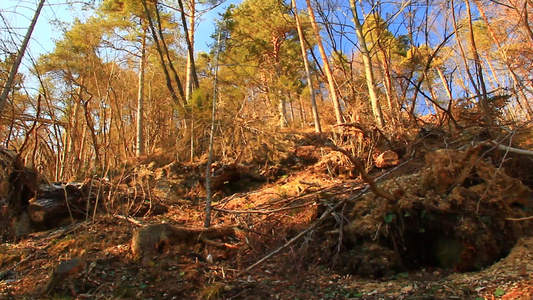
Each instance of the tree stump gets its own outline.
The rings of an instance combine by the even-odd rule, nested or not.
[[[216,243],[209,240],[216,238],[222,238],[235,235],[235,227],[203,228],[190,228],[174,226],[166,223],[162,224],[154,224],[143,227],[135,231],[131,244],[131,251],[135,259],[142,259],[154,256],[160,253],[167,251],[170,246],[177,244],[193,245],[200,242],[219,245],[220,246],[229,246],[226,244]]]

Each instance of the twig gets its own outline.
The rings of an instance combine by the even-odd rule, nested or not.
[[[335,205],[323,213],[320,218],[316,220],[313,224],[306,229],[301,232],[296,236],[286,243],[270,253],[255,263],[244,270],[237,274],[237,278],[241,275],[250,271],[281,251],[287,248],[293,244],[312,230],[319,226],[326,218],[338,208],[343,205],[349,200],[354,200],[363,195],[367,191],[369,187],[368,186],[355,196],[350,198],[346,198]]]
[[[496,141],[489,140],[491,141],[485,141],[481,143],[481,145],[490,146],[495,146],[498,148],[503,151],[508,151],[508,152],[522,155],[526,155],[533,156],[533,151],[521,149],[509,146],[506,146]]]
[[[37,254],[33,253],[29,255],[9,268],[3,271],[0,271],[0,279],[4,276],[10,271],[15,271],[18,266],[35,257],[36,255]]]
[[[223,199],[217,203],[212,205],[212,207],[219,206],[223,207],[229,202],[234,199],[245,195],[242,194],[240,193],[236,193],[232,195]]]
[[[297,180],[299,181],[299,183],[314,187],[320,187],[322,186],[318,183],[301,180]]]
[[[130,217],[116,214],[113,215],[113,216],[124,220],[129,221],[129,222],[141,227],[145,225],[140,221],[134,219]]]
[[[287,207],[269,210],[229,210],[218,208],[212,207],[212,210],[217,211],[228,213],[237,214],[251,213],[264,214],[268,214],[276,212],[294,209],[303,207],[316,203],[314,202],[310,202],[305,204],[289,207]]]
[[[238,249],[238,245],[234,245],[226,243],[217,242],[206,238],[202,236],[201,235],[200,239],[204,244],[214,246],[219,248],[223,248]]]
[[[360,192],[353,196],[345,198],[341,201],[326,211],[314,222],[306,229],[301,232],[296,236],[290,240],[285,244],[281,246],[258,261],[236,275],[238,277],[250,271],[264,262],[278,253],[287,248],[293,244],[308,233],[320,225],[324,221],[337,209],[348,201],[352,201],[357,199],[366,193],[370,188],[370,183],[365,187]],[[387,172],[376,178],[378,180],[393,172],[401,167],[405,164],[411,160],[408,160],[403,163],[399,165]]]
[[[528,216],[530,217],[516,218],[507,218],[504,220],[513,221],[518,221],[533,220],[533,216]]]

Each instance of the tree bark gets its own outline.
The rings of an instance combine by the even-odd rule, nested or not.
[[[361,55],[362,53],[363,62],[365,70],[365,76],[372,108],[373,114],[377,124],[377,126],[381,128],[384,127],[385,123],[380,105],[377,97],[375,81],[373,73],[370,51],[368,49],[365,37],[363,31],[363,27],[360,21],[355,2],[355,0],[350,0],[350,4],[353,14],[356,34],[359,40]]]
[[[186,70],[187,74],[186,79],[186,86],[185,91],[186,95],[186,99],[189,100],[192,94],[193,90],[193,84],[192,79],[194,75],[193,74],[194,71],[192,66],[193,64],[193,59],[190,58],[194,55],[193,49],[188,48],[187,53],[187,59]],[[189,0],[189,26],[188,30],[186,34],[188,35],[191,45],[195,46],[194,45],[195,25],[195,16],[196,12],[195,8],[195,0]]]
[[[209,147],[208,160],[206,170],[206,214],[205,218],[204,227],[210,227],[211,221],[211,208],[212,198],[211,175],[211,167],[213,159],[214,133],[215,135],[216,109],[217,92],[218,76],[218,60],[220,49],[220,44],[222,32],[222,28],[218,28],[219,32],[218,31],[217,43],[215,51],[214,64],[214,80],[213,87],[214,91],[213,95],[212,112],[211,129],[210,127]]]
[[[478,95],[480,107],[484,117],[485,121],[488,125],[493,125],[493,119],[489,105],[486,86],[483,73],[483,69],[477,47],[474,36],[472,14],[470,6],[470,1],[466,0],[465,2],[467,10],[469,26],[469,39],[471,50],[473,54],[474,58],[475,69],[478,83],[481,89],[481,95]]]
[[[286,128],[288,125],[286,114],[286,102],[285,98],[282,94],[281,91],[278,90],[279,101],[278,106],[278,112],[280,120],[279,123],[280,128]]]
[[[185,14],[184,7],[182,0],[178,0],[178,2],[181,12],[182,25],[184,29],[185,37],[187,45],[188,61],[188,63],[190,59],[190,74],[192,77],[194,85],[194,89],[195,89],[199,87],[199,83],[196,71],[194,59],[194,46],[189,35],[189,32]],[[191,27],[193,26],[192,24]],[[189,100],[188,98],[187,101]]]
[[[300,46],[306,74],[308,86],[310,90],[310,98],[313,116],[315,128],[315,132],[319,133],[322,132],[318,110],[316,103],[315,95],[313,85],[312,76],[310,71],[309,64],[307,57],[307,54],[305,46],[305,41],[297,9],[296,0],[291,0],[295,16],[298,34],[300,42]]]
[[[311,24],[317,41],[317,45],[324,65],[324,70],[327,77],[329,90],[334,106],[335,113],[337,124],[342,124],[344,121],[339,99],[338,98],[334,81],[332,73],[327,56],[324,49],[320,35],[319,29],[316,20],[310,1],[311,0],[306,0],[308,10],[311,20]]]
[[[138,86],[137,108],[136,115],[136,156],[138,157],[145,153],[144,152],[143,117],[144,92],[145,88],[144,80],[145,76],[145,67],[146,45],[146,29],[142,29],[144,30],[142,37],[140,59],[139,63]]]

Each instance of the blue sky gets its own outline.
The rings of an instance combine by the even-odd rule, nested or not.
[[[27,54],[37,57],[38,55],[52,51],[54,46],[54,41],[61,38],[63,31],[55,20],[68,23],[72,22],[75,17],[82,19],[88,16],[88,12],[82,9],[82,5],[78,4],[73,6],[69,5],[65,0],[47,0],[40,16],[29,46],[29,51]],[[4,39],[7,35],[6,28],[9,26],[17,35],[13,37],[19,46],[37,6],[38,0],[0,0],[0,38]],[[214,20],[218,18],[218,14],[223,11],[231,4],[238,4],[243,0],[229,0],[214,10],[209,12],[202,16],[202,20],[197,29],[195,44],[196,51],[208,51],[207,43],[212,42],[210,37],[214,29]]]

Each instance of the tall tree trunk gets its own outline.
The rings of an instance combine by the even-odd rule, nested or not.
[[[278,104],[278,113],[280,118],[280,122],[279,124],[280,128],[286,128],[288,125],[288,123],[286,115],[286,100],[284,96],[282,95],[281,91],[278,90],[279,103]]]
[[[146,18],[148,22],[156,47],[156,49],[160,59],[160,63],[164,73],[166,81],[166,85],[170,93],[172,98],[176,105],[180,105],[179,99],[175,92],[165,60],[165,55],[167,59],[170,68],[173,72],[176,83],[179,96],[185,101],[185,94],[181,85],[181,81],[177,73],[174,68],[171,60],[169,54],[168,49],[164,40],[162,33],[160,16],[159,15],[159,10],[155,7],[158,23],[158,29],[156,29],[153,21],[151,17],[150,11],[146,0],[142,0],[143,5],[145,10]],[[158,34],[163,39],[159,40]]]
[[[393,83],[391,77],[390,63],[384,49],[380,49],[383,53],[383,57],[381,63],[383,69],[383,73],[384,81],[383,81],[385,88],[385,92],[391,117],[393,121],[393,125],[397,121],[397,117],[399,110],[397,107],[398,102],[393,97]]]
[[[297,9],[296,0],[291,0],[294,12],[300,44],[301,51],[307,78],[307,83],[310,90],[310,98],[313,116],[315,127],[315,132],[319,133],[323,131],[321,129],[320,118],[318,112],[313,85],[312,77],[309,66],[305,45],[305,41]]]
[[[310,1],[311,0],[306,0],[309,15],[311,19],[311,23],[315,36],[317,43],[318,48],[324,65],[324,70],[327,77],[329,90],[334,106],[335,113],[337,124],[342,124],[344,121],[342,112],[335,85],[332,73],[327,56],[324,49],[320,35],[319,29],[316,20]]]
[[[218,67],[218,59],[220,50],[221,32],[222,28],[218,28],[219,32],[218,31],[217,43],[215,51],[214,64],[214,81],[213,86],[214,90],[213,94],[212,113],[211,127],[210,131],[208,160],[206,170],[206,213],[204,225],[206,228],[210,227],[211,221],[211,210],[212,198],[211,175],[211,167],[213,159],[214,133],[215,135],[216,108],[217,99]]]
[[[371,104],[374,117],[379,128],[380,127],[384,127],[385,123],[380,105],[377,97],[375,81],[373,73],[370,51],[368,49],[366,39],[363,31],[363,27],[359,19],[355,0],[350,0],[350,5],[353,14],[356,34],[359,40],[361,55],[362,53],[363,62],[365,70],[365,76]]]
[[[480,107],[482,112],[484,116],[485,122],[489,125],[493,125],[493,119],[489,105],[487,91],[483,72],[483,68],[480,57],[475,40],[474,35],[473,22],[472,18],[472,14],[470,6],[470,0],[466,0],[465,2],[467,10],[469,25],[469,40],[472,53],[474,57],[474,62],[477,79],[479,85],[481,89],[481,94],[479,100]]]
[[[73,159],[75,148],[74,144],[76,139],[78,135],[78,117],[79,99],[74,101],[71,113],[69,114],[69,118],[64,135],[64,144],[62,156],[61,160],[62,162],[58,176],[59,179],[66,179],[67,171],[69,176],[74,175],[73,170],[74,166],[73,163]],[[81,95],[81,87],[79,87],[79,92]],[[70,169],[66,169],[68,166]]]
[[[37,8],[31,21],[30,25],[21,45],[14,62],[11,68],[8,78],[0,95],[0,115],[3,110],[5,106],[7,99],[12,87],[14,80],[23,57],[32,34],[45,1],[46,0],[40,0],[38,4]]]
[[[306,126],[306,116],[304,103],[303,98],[302,96],[299,97],[300,115],[301,127],[303,130]],[[316,129],[316,126],[315,127]]]
[[[194,56],[193,48],[187,48],[187,56],[186,73],[187,71],[186,78],[186,86],[185,91],[186,95],[186,99],[189,100],[192,94],[193,90],[193,72],[196,72],[193,69],[193,60],[190,58]],[[189,27],[187,32],[191,45],[194,45],[195,36],[195,16],[196,12],[195,7],[195,0],[190,0],[188,4],[189,8]]]
[[[145,86],[144,82],[145,74],[145,67],[146,45],[146,28],[142,34],[141,47],[141,51],[139,61],[138,86],[137,108],[136,115],[136,157],[140,156],[144,154],[144,150],[143,119],[143,114],[144,94]]]
[[[194,89],[195,89],[199,87],[199,83],[198,78],[196,72],[194,57],[194,45],[189,35],[189,31],[184,8],[183,2],[182,0],[178,0],[178,2],[181,12],[180,12],[182,23],[184,30],[187,47],[188,58],[188,62],[190,59],[190,75],[192,75],[192,77],[194,85]],[[191,25],[192,28],[195,25]],[[194,31],[191,32],[194,33]],[[187,101],[189,100],[188,98]]]

